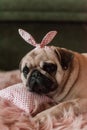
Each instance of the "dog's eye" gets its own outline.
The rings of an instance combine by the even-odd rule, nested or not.
[[[28,72],[29,74],[29,69],[26,65],[23,69],[23,73],[26,79]]]
[[[43,68],[43,70],[48,71],[46,72],[51,73],[56,72],[57,68],[57,65],[52,63],[44,63]]]

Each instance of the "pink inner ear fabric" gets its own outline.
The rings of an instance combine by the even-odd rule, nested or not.
[[[22,29],[19,29],[18,31],[20,35],[26,42],[35,47],[39,47],[38,46],[42,48],[44,47],[51,42],[57,33],[57,31],[51,31],[46,34],[42,40],[40,44],[37,44],[37,43],[31,34]]]
[[[22,83],[18,83],[20,84],[16,84],[14,85],[9,87],[2,90],[0,90],[0,97],[8,100],[18,107],[19,108],[23,110],[27,113],[32,113],[35,109],[36,108],[41,104],[45,102],[45,103],[50,102],[51,102],[53,101],[49,98],[43,95],[42,96],[35,93],[32,93],[28,91],[26,87],[24,87]]]
[[[51,31],[47,33],[42,40],[40,46],[42,48],[51,42],[57,33],[57,31]]]

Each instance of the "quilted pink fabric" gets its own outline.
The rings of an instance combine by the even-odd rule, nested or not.
[[[14,85],[9,87],[2,90],[0,90],[0,97],[1,97],[10,101],[18,107],[23,110],[27,113],[33,113],[37,108],[39,105],[44,103],[45,101],[45,103],[50,102],[51,102],[53,101],[49,98],[43,95],[41,96],[37,94],[29,92],[26,87],[24,87],[22,83],[18,83],[20,84],[16,84]]]

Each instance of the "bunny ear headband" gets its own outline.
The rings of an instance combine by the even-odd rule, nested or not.
[[[32,35],[22,29],[20,29],[18,30],[21,37],[28,43],[34,46],[34,47],[38,47],[38,46],[42,48],[44,47],[51,42],[57,33],[57,31],[51,31],[46,34],[42,40],[40,44],[38,44],[32,36]]]

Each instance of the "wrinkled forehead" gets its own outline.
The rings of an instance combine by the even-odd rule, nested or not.
[[[54,54],[54,53],[53,49],[50,47],[47,46],[43,48],[36,48],[32,51],[30,53],[31,56],[36,57],[36,56],[40,57],[44,57],[45,58],[46,56],[46,59],[50,57],[52,57],[50,56]]]
[[[48,47],[44,47],[46,48],[36,48],[34,49],[25,56],[22,61],[23,61],[23,64],[26,64],[31,63],[32,65],[36,64],[36,65],[40,64],[38,63],[42,61],[45,62],[46,61],[53,62],[54,64],[55,60],[55,53],[53,49],[54,48]]]

